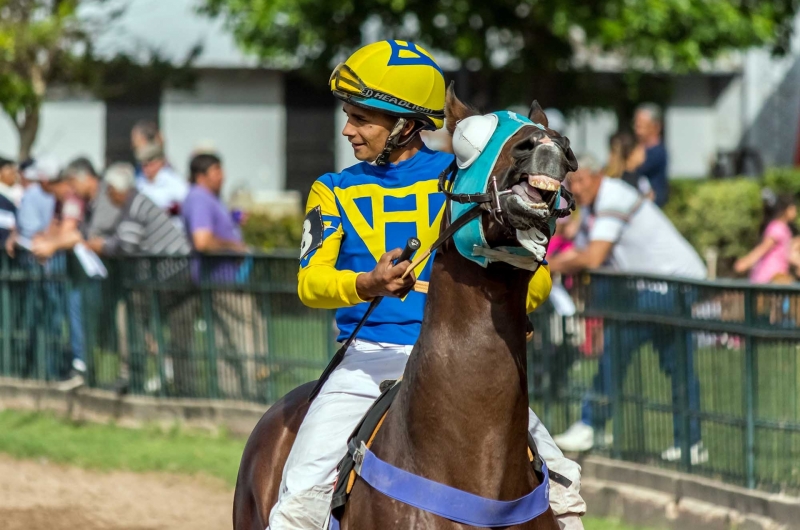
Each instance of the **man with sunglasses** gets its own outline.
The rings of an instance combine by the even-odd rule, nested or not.
[[[337,368],[331,374],[311,404],[284,469],[278,502],[270,514],[269,527],[273,530],[326,528],[337,463],[345,455],[348,436],[380,393],[380,382],[400,378],[420,330],[426,296],[412,291],[414,275],[402,278],[410,262],[394,264],[408,238],[415,235],[426,249],[437,239],[446,197],[438,191],[438,175],[454,161],[451,154],[432,151],[424,145],[418,133],[441,128],[444,121],[445,83],[442,71],[428,52],[408,41],[381,41],[361,48],[334,70],[329,83],[334,96],[341,100],[348,119],[342,133],[349,139],[359,163],[336,174],[325,174],[313,184],[309,196],[302,243],[298,293],[303,302],[313,308],[338,309],[336,319],[341,341],[349,337],[375,297],[386,296],[369,318]],[[551,505],[563,528],[582,528],[579,516],[585,512],[585,504],[579,494],[580,466],[564,457],[537,417],[530,412],[530,430],[549,469],[568,479],[551,485]],[[551,284],[548,270],[542,266],[533,278],[527,307],[532,310],[548,297]],[[430,258],[418,267],[420,280],[429,280],[432,264]]]

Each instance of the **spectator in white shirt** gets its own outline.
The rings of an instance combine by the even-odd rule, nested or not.
[[[614,270],[631,273],[664,275],[703,280],[706,276],[706,269],[702,259],[661,210],[651,201],[642,196],[637,190],[621,180],[604,176],[602,168],[592,157],[585,156],[579,161],[580,169],[569,176],[570,189],[581,207],[582,229],[579,239],[586,244],[577,252],[550,260],[550,272],[570,274],[597,268],[607,263]]]
[[[570,190],[581,207],[581,229],[576,241],[577,250],[554,257],[550,262],[551,273],[575,273],[605,265],[614,270],[634,274],[667,276],[677,278],[704,279],[707,269],[698,254],[656,205],[622,180],[604,176],[602,168],[591,156],[579,157],[579,170],[569,175]],[[681,401],[686,395],[689,412],[696,413],[700,408],[700,384],[694,372],[693,355],[694,346],[691,333],[681,336],[676,331],[656,325],[640,324],[617,334],[613,320],[605,320],[603,333],[604,353],[599,359],[598,370],[592,382],[592,391],[582,403],[581,418],[565,432],[553,438],[562,450],[570,452],[589,451],[595,444],[595,429],[603,429],[609,417],[622,414],[601,400],[592,400],[589,396],[612,396],[615,375],[623,380],[636,354],[644,344],[651,344],[658,356],[660,367],[671,379],[673,393],[673,445],[662,452],[662,459],[673,462],[682,460],[682,445],[689,445],[689,459],[693,465],[705,463],[709,457],[701,438],[700,422],[695,415],[690,419],[688,432],[684,432],[681,414]],[[651,280],[636,286],[633,297],[628,299],[628,310],[671,314],[683,305],[691,306],[696,292],[688,288],[681,289],[665,281]],[[613,295],[619,297],[625,294],[611,292],[613,284],[601,277],[592,280],[591,303],[596,306],[608,306]],[[678,359],[677,344],[683,340],[683,364]]]
[[[189,186],[186,180],[179,175],[167,162],[164,155],[163,147],[158,144],[147,144],[137,152],[137,159],[140,163],[145,178],[137,181],[137,188],[140,193],[150,199],[155,205],[164,210],[172,217],[175,224],[182,227],[182,222],[180,216],[180,208],[189,191]]]

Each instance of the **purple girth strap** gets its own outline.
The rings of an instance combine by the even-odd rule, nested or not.
[[[409,505],[459,523],[479,527],[498,527],[518,525],[536,518],[544,513],[549,507],[549,476],[546,464],[542,463],[543,482],[530,493],[514,501],[501,501],[489,499],[465,492],[410,473],[384,462],[362,444],[356,455],[356,472],[372,488],[389,497]]]

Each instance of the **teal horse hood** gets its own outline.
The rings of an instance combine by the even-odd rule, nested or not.
[[[534,126],[545,132],[544,126],[511,111],[502,111],[489,114],[465,118],[458,123],[453,135],[453,149],[456,155],[457,172],[450,192],[455,195],[475,195],[493,193],[497,196],[496,177],[492,172],[502,151],[510,139],[524,126]],[[544,261],[547,242],[555,230],[556,217],[552,216],[548,221],[549,234],[544,234],[535,228],[523,232],[522,247],[503,247],[491,248],[486,240],[481,217],[474,218],[454,234],[453,239],[458,252],[464,257],[484,267],[494,261],[503,261],[521,268],[535,270]],[[476,206],[469,203],[451,202],[451,219],[455,221]]]

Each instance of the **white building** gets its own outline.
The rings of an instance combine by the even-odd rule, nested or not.
[[[158,100],[143,104],[108,103],[83,95],[53,93],[42,109],[41,127],[33,153],[52,153],[65,161],[84,154],[101,168],[106,162],[130,158],[129,128],[140,118],[158,119],[164,133],[168,158],[183,173],[194,148],[211,144],[222,154],[229,177],[224,192],[227,197],[239,189],[268,193],[291,188],[305,193],[314,179],[324,172],[347,166],[354,160],[345,139],[340,136],[344,116],[324,86],[316,88],[295,74],[266,69],[241,52],[220,21],[211,21],[194,13],[195,0],[136,0],[108,33],[99,39],[97,47],[111,55],[120,50],[144,54],[144,50],[155,49],[179,61],[199,42],[204,50],[195,63],[198,78],[194,91],[166,90]],[[673,177],[706,177],[718,151],[729,151],[745,144],[759,150],[767,166],[794,164],[800,120],[800,46],[795,45],[790,56],[776,60],[766,51],[752,50],[723,71],[675,77],[673,95],[665,114],[666,143],[671,156],[670,173]],[[613,112],[598,110],[574,113],[566,130],[575,151],[590,152],[601,160],[607,157],[608,137],[618,128]],[[0,155],[13,155],[17,150],[17,135],[7,118],[0,117]]]

